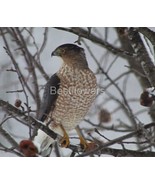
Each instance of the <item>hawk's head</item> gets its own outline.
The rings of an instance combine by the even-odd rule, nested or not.
[[[51,56],[57,56],[61,57],[66,64],[70,65],[88,67],[88,66],[85,55],[84,50],[84,49],[74,44],[63,44],[58,47],[52,52]]]
[[[61,45],[54,50],[51,55],[53,56],[57,56],[64,57],[72,54],[77,55],[78,53],[78,55],[82,53],[84,54],[84,49],[74,44],[64,44],[62,45]]]

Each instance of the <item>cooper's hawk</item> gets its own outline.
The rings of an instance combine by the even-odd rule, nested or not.
[[[52,56],[58,56],[62,58],[63,64],[59,71],[50,78],[46,85],[42,101],[39,117],[39,119],[47,125],[48,124],[51,129],[55,132],[62,137],[60,141],[61,145],[66,147],[69,145],[68,132],[76,127],[83,119],[95,98],[96,96],[96,91],[97,87],[96,78],[92,71],[89,69],[85,54],[84,49],[76,45],[72,44],[65,44],[58,47],[52,52]],[[38,146],[39,150],[44,151],[48,150],[49,146],[53,143],[53,139],[46,135],[43,131],[39,130],[37,135],[34,139],[34,145]],[[80,141],[82,142],[84,141],[78,131],[78,133],[80,136]]]

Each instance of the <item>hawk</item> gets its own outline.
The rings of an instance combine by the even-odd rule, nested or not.
[[[68,132],[73,129],[77,129],[76,130],[80,138],[80,142],[85,148],[89,145],[84,139],[77,128],[77,126],[84,118],[96,96],[97,86],[96,78],[94,74],[90,69],[85,55],[84,49],[74,44],[63,44],[54,50],[51,55],[61,57],[63,61],[63,63],[59,71],[52,76],[51,77],[45,86],[45,87],[38,119],[41,121],[56,133],[61,136],[60,143],[62,147],[67,147],[70,143],[69,141]],[[38,130],[38,134],[34,138],[33,142],[38,148],[41,153],[48,150],[50,146],[53,142],[53,139],[49,136],[45,134],[42,130]]]

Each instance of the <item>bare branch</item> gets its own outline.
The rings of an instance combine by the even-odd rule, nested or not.
[[[139,134],[141,134],[141,130],[142,132],[141,128],[139,129],[137,129],[137,130],[123,136],[117,138],[106,143],[101,145],[97,148],[91,151],[87,152],[84,153],[79,155],[79,157],[82,157],[87,156],[91,154],[98,154],[98,152],[101,153],[103,152],[101,151],[108,147],[114,144],[119,143],[126,139],[130,138]],[[152,127],[155,127],[155,123],[149,123],[151,124],[144,125],[144,129],[148,129]]]
[[[139,64],[140,62],[142,66],[142,70],[143,69],[146,76],[149,81],[151,86],[155,87],[155,67],[149,55],[148,54],[139,34],[136,29],[132,28],[130,28],[128,32],[130,41],[131,41],[131,45],[132,45],[135,52],[136,53],[137,53],[136,59]]]
[[[14,147],[17,149],[18,147],[18,143],[12,138],[8,132],[1,127],[0,128],[0,134],[4,136],[7,141]]]
[[[138,151],[125,149],[125,150],[118,149],[108,148],[104,148],[102,149],[100,154],[106,154],[111,155],[117,157],[155,157],[155,152],[145,151],[147,152],[140,152]]]
[[[46,133],[48,135],[54,139],[58,138],[57,137],[57,134],[50,129],[46,126],[41,123],[43,122],[40,122],[31,116],[30,115],[28,116],[22,111],[13,106],[7,102],[6,102],[2,100],[0,100],[0,107],[1,107],[10,114],[14,114],[12,115],[19,117],[24,121],[28,122],[29,120],[29,124],[33,126],[38,129],[40,129]]]
[[[146,27],[141,27],[137,28],[137,32],[138,31],[141,33],[150,40],[153,46],[155,46],[155,32]]]
[[[126,51],[124,51],[113,46],[107,42],[103,40],[102,39],[97,37],[91,33],[88,32],[90,31],[83,30],[85,29],[78,27],[68,28],[58,27],[54,27],[57,29],[65,31],[70,32],[79,36],[87,39],[95,43],[100,45],[101,46],[102,46],[107,49],[114,54],[116,54],[120,56],[128,55],[128,56],[132,57],[135,55],[132,53],[130,53]]]

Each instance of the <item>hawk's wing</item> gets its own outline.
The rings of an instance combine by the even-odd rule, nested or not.
[[[48,81],[46,85],[45,84],[45,88],[41,104],[40,108],[39,113],[38,119],[43,122],[44,122],[51,110],[52,111],[53,111],[57,97],[58,96],[57,91],[59,88],[60,84],[60,80],[56,73],[48,80]]]

